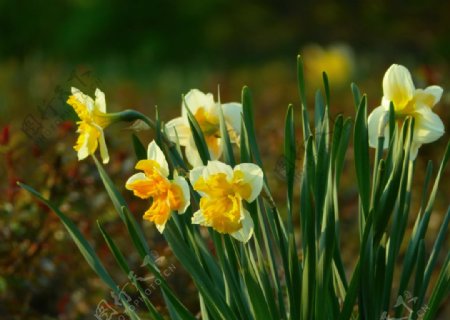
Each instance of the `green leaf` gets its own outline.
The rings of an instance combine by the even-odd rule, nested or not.
[[[204,136],[200,126],[197,121],[195,117],[192,113],[189,107],[185,101],[184,105],[187,112],[189,125],[190,126],[193,137],[195,143],[201,159],[202,159],[203,164],[206,165],[209,160],[211,160],[209,150]],[[184,96],[183,99],[184,101]]]
[[[140,319],[137,315],[130,307],[128,303],[121,294],[118,286],[111,277],[103,265],[93,249],[74,223],[64,214],[59,209],[54,206],[38,192],[31,187],[22,183],[18,182],[19,186],[33,195],[40,201],[50,208],[58,216],[74,242],[89,265],[105,283],[113,290],[117,297],[119,297],[125,308],[126,313],[133,319]]]
[[[329,108],[330,106],[330,88],[328,76],[326,72],[324,71],[322,74],[323,81],[325,93],[326,100],[326,104]]]
[[[293,106],[289,104],[286,116],[285,125],[284,153],[287,183],[287,197],[288,215],[289,219],[288,224],[288,229],[291,234],[293,234],[293,210],[292,206],[293,202],[293,189],[295,177],[296,155],[296,143],[294,121],[294,117]]]
[[[369,150],[368,139],[367,116],[367,99],[364,95],[359,106],[356,116],[354,132],[354,152],[356,172],[359,194],[364,214],[366,217],[369,211],[370,191],[370,173]]]
[[[111,180],[98,160],[94,156],[94,160],[101,178],[115,208],[121,218],[125,224],[135,247],[142,258],[148,257],[152,257],[144,235],[139,225],[129,211],[126,202]],[[152,264],[147,264],[152,273],[162,282],[161,286],[163,290],[163,294],[168,308],[175,308],[183,315],[188,319],[192,316],[177,298],[173,292],[167,284],[166,280],[161,276],[153,260],[151,260]]]
[[[400,281],[399,290],[404,290],[407,286],[412,273],[413,266],[417,258],[418,247],[421,239],[424,239],[436,197],[439,187],[439,185],[442,175],[450,157],[450,141],[447,145],[444,156],[441,162],[439,170],[435,180],[433,188],[428,200],[423,216],[420,214],[418,215],[411,239],[406,250]]]
[[[432,251],[427,263],[424,275],[423,283],[421,289],[419,301],[420,305],[422,303],[426,293],[431,277],[433,271],[434,271],[439,253],[443,244],[448,231],[448,227],[450,222],[450,207],[449,207],[446,214],[443,222],[439,230],[438,235],[434,243]]]
[[[307,100],[305,88],[304,73],[303,63],[302,59],[299,54],[297,57],[297,71],[298,89],[300,97],[302,114],[302,124],[304,144],[306,145],[306,141],[309,137],[311,135],[311,131],[309,122],[309,118],[307,108]]]
[[[445,262],[442,268],[437,281],[434,287],[429,301],[427,306],[427,310],[423,319],[428,320],[436,319],[435,316],[438,310],[438,308],[443,299],[448,298],[448,294],[450,289],[450,251],[447,255]]]
[[[355,83],[352,83],[351,86],[352,94],[353,94],[355,110],[357,111],[362,99],[361,93],[358,87]]]
[[[102,226],[98,220],[97,224],[110,250],[123,272],[128,276],[129,276],[132,271],[129,267],[124,256],[111,238],[107,233]],[[136,281],[130,280],[133,284],[138,290],[139,292],[153,319],[159,320],[163,320],[162,316],[157,310],[155,306],[148,300],[147,295],[141,285]]]
[[[142,160],[147,158],[147,153],[146,149],[139,139],[135,134],[132,134],[132,139],[133,145],[137,160]]]
[[[242,98],[243,116],[243,120],[245,124],[245,128],[247,129],[247,137],[252,155],[255,161],[255,163],[263,169],[263,165],[261,160],[259,148],[257,142],[255,128],[254,124],[253,107],[253,102],[250,90],[247,86],[244,86],[242,90]],[[266,179],[266,175],[264,175],[264,179]]]
[[[220,102],[220,94],[219,97],[219,106],[220,104],[219,113],[220,129],[222,141],[224,149],[223,155],[224,155],[225,162],[234,167],[235,163],[235,161],[232,146],[230,139],[229,133],[227,127],[223,113],[222,106]]]
[[[192,255],[186,243],[181,238],[173,224],[172,218],[168,223],[165,230],[164,235],[175,255],[183,264],[183,266],[192,278],[198,289],[204,299],[209,311],[214,319],[235,319],[236,317],[234,313],[226,303],[223,296],[222,292],[219,291],[217,286],[208,279],[200,263],[196,260],[194,255]]]

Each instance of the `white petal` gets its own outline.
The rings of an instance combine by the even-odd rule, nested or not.
[[[383,79],[383,93],[385,98],[394,103],[395,110],[400,110],[404,108],[413,97],[415,89],[410,73],[407,68],[401,65],[393,64],[386,72]]]
[[[77,153],[78,159],[80,161],[88,157],[89,156],[88,141],[89,139],[86,134],[86,137],[81,148],[79,149]]]
[[[167,220],[162,224],[156,224],[155,222],[155,225],[158,231],[162,234],[164,231],[166,223],[169,220]]]
[[[107,147],[103,130],[100,129],[99,145],[100,149],[100,154],[104,164],[108,163],[110,159],[109,156]]]
[[[191,219],[191,223],[194,224],[198,224],[204,226],[210,226],[207,222],[201,210],[197,210],[193,215]]]
[[[104,113],[106,113],[106,106],[105,95],[101,90],[97,88],[95,92],[95,108]]]
[[[242,227],[241,229],[233,233],[230,235],[239,241],[245,243],[252,237],[254,229],[254,226],[253,221],[248,211],[242,208],[243,214]]]
[[[136,181],[149,180],[145,174],[142,172],[138,172],[140,173],[133,174],[126,182],[126,186]]]
[[[206,94],[197,89],[192,89],[184,96],[184,100],[182,104],[182,117],[187,119],[187,115],[186,106],[188,107],[191,112],[195,115],[196,111],[201,107],[205,108],[205,111],[209,111],[211,109],[215,106],[213,95],[210,93]]]
[[[229,127],[233,130],[236,136],[234,140],[240,136],[241,129],[242,109],[242,104],[233,102],[231,103],[222,104],[222,108],[225,120],[228,126]],[[233,137],[233,134],[229,135]]]
[[[421,89],[416,89],[415,93],[415,97],[416,103],[420,106],[428,106],[426,107],[432,108],[434,105],[438,103],[442,96],[443,92],[443,88],[439,86],[433,85],[434,86],[430,86],[423,90]]]
[[[226,174],[227,179],[231,180],[233,175],[233,169],[228,165],[222,162],[215,160],[211,161],[207,161],[209,162],[203,171],[203,177],[205,181],[209,179],[210,176],[218,173],[222,173]]]
[[[160,171],[163,176],[166,177],[169,175],[169,167],[163,152],[162,151],[159,147],[154,140],[153,141],[149,143],[148,147],[147,156],[149,160],[153,160],[157,162],[160,166]]]
[[[244,199],[248,202],[253,202],[261,192],[263,185],[263,172],[260,167],[254,164],[250,163],[243,163],[235,166],[234,171],[240,170],[244,175],[243,179],[244,183],[248,183],[251,187],[251,192],[250,196]]]
[[[192,185],[194,185],[201,176],[202,176],[205,166],[198,166],[200,167],[196,167],[191,170],[190,171],[190,176],[189,178]]]
[[[202,166],[203,164],[202,160],[197,150],[193,137],[191,136],[185,150],[186,158],[193,168],[194,167]]]
[[[189,186],[185,179],[184,178],[179,176],[175,176],[172,182],[178,186],[179,186],[182,191],[183,197],[182,202],[182,206],[177,210],[179,214],[183,214],[186,210],[190,204],[190,191]]]
[[[415,121],[413,141],[417,142],[421,144],[428,143],[435,141],[443,135],[445,131],[444,125],[440,117],[429,108],[427,107],[421,107],[416,110],[415,117]]]
[[[385,116],[388,116],[388,110],[383,106],[379,106],[373,110],[370,114],[368,118],[368,127],[369,143],[370,147],[376,148],[378,144],[379,127]],[[387,148],[389,144],[389,128],[387,124],[383,134],[385,138],[383,148]]]
[[[169,121],[166,125],[166,129],[169,139],[174,142],[177,142],[177,137],[179,142],[180,146],[185,146],[188,144],[191,133],[188,122],[187,122],[186,118],[180,117],[179,117]]]
[[[94,102],[92,98],[82,92],[78,89],[74,87],[72,87],[71,90],[72,94],[81,104],[85,105],[89,113],[90,112],[91,113],[94,109]]]

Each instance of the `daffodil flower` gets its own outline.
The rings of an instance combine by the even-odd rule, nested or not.
[[[163,233],[167,221],[170,219],[171,211],[177,211],[180,215],[185,212],[190,203],[190,198],[189,187],[185,179],[175,174],[173,180],[168,180],[169,172],[168,164],[163,153],[156,143],[153,141],[148,145],[147,160],[141,160],[136,164],[135,168],[144,172],[133,174],[126,183],[126,189],[133,191],[134,195],[143,199],[147,199],[152,198],[152,203],[149,209],[145,213],[143,218],[149,221],[154,222],[159,232]]]
[[[104,92],[96,88],[95,95],[95,101],[89,96],[81,92],[79,89],[72,87],[71,90],[72,94],[66,102],[73,107],[79,118],[77,132],[80,133],[74,148],[78,153],[78,159],[82,160],[89,156],[94,154],[98,146],[100,146],[100,153],[104,164],[109,162],[109,156],[105,140],[103,129],[107,127],[114,119],[113,115],[106,113],[106,105]]]
[[[241,242],[247,242],[252,236],[254,227],[252,219],[248,211],[244,209],[242,200],[249,202],[254,201],[260,193],[263,185],[263,172],[257,165],[249,163],[243,163],[231,168],[230,166],[219,161],[209,161],[207,165],[195,168],[190,173],[190,180],[194,188],[201,196],[199,211],[195,212],[192,218],[192,223],[201,225],[211,227],[220,233],[229,234]]]
[[[430,143],[440,138],[445,132],[443,123],[437,114],[432,111],[433,106],[439,101],[444,90],[440,87],[435,85],[422,89],[416,89],[413,83],[410,72],[403,66],[394,64],[386,72],[383,79],[383,95],[381,105],[373,110],[368,118],[369,143],[371,147],[376,147],[378,143],[378,138],[380,134],[385,137],[384,148],[388,147],[389,128],[385,126],[390,103],[393,103],[396,118],[402,119],[409,115],[415,119],[414,131],[412,141],[410,153],[410,159],[414,160],[417,155],[419,147],[423,144]]]
[[[193,89],[186,95],[182,104],[182,116],[169,121],[166,126],[167,133],[170,140],[174,142],[178,141],[180,145],[185,147],[186,157],[189,163],[194,167],[203,165],[195,144],[189,124],[187,108],[191,111],[200,126],[208,147],[210,155],[213,160],[217,159],[221,156],[223,149],[223,143],[220,132],[220,107],[222,109],[226,125],[232,142],[238,143],[240,134],[242,106],[238,103],[230,103],[220,104],[214,101],[212,93],[205,94],[197,89]]]

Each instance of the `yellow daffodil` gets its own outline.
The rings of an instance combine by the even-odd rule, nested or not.
[[[203,165],[195,144],[189,125],[187,107],[191,111],[198,123],[204,135],[209,151],[212,160],[218,159],[221,156],[223,148],[220,132],[219,108],[222,108],[225,121],[232,142],[238,143],[240,133],[242,106],[238,103],[230,103],[220,104],[214,101],[212,93],[205,94],[197,89],[193,89],[186,95],[182,105],[182,116],[169,121],[166,126],[168,136],[172,141],[177,142],[186,148],[186,158],[193,167]]]
[[[202,196],[199,210],[195,212],[192,218],[192,223],[201,225],[211,227],[220,233],[229,234],[241,242],[247,242],[251,237],[253,233],[253,221],[248,211],[243,208],[242,200],[249,202],[254,201],[260,193],[263,185],[263,172],[257,165],[249,163],[242,163],[232,168],[228,165],[218,161],[209,161],[207,165],[195,168],[190,172],[190,180],[195,190]]]
[[[325,70],[333,87],[340,87],[347,86],[349,80],[354,70],[354,60],[352,50],[348,45],[342,44],[336,44],[325,48],[315,44],[310,44],[301,50],[305,68],[305,75],[308,84],[314,87],[322,86],[323,82],[322,74]]]
[[[179,176],[175,175],[173,180],[168,180],[169,172],[168,164],[163,153],[156,143],[153,141],[148,145],[147,160],[141,160],[136,164],[135,168],[144,172],[137,173],[130,177],[126,183],[126,188],[133,191],[134,195],[143,199],[152,198],[152,203],[149,209],[145,213],[143,218],[152,222],[154,222],[159,232],[163,233],[166,222],[170,219],[171,211],[177,211],[180,215],[185,212],[190,203],[190,198],[189,187],[185,179]]]
[[[100,146],[100,153],[104,164],[109,162],[109,156],[105,140],[103,129],[109,125],[113,120],[113,116],[106,113],[106,105],[104,92],[96,88],[95,95],[95,101],[89,96],[81,92],[79,89],[72,87],[71,90],[72,94],[67,101],[68,104],[72,106],[80,119],[77,123],[79,136],[74,148],[78,153],[78,159],[82,160],[89,156],[94,154],[98,146]]]
[[[417,155],[419,147],[423,144],[430,143],[440,138],[445,132],[443,123],[437,114],[432,111],[433,106],[439,101],[442,95],[443,91],[441,87],[433,85],[423,89],[416,89],[413,83],[410,72],[403,66],[394,64],[386,72],[383,79],[383,95],[381,105],[372,111],[368,119],[369,143],[371,147],[376,147],[378,143],[378,137],[380,133],[385,136],[384,148],[388,148],[388,141],[389,131],[386,125],[390,102],[393,102],[396,117],[401,119],[410,116],[415,118],[414,132],[411,146],[410,159],[414,160]]]

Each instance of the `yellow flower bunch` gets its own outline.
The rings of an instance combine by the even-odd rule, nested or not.
[[[103,129],[105,128],[113,121],[114,117],[106,112],[106,104],[104,92],[96,88],[95,95],[95,100],[93,99],[76,88],[72,87],[71,89],[72,95],[68,98],[67,103],[72,106],[80,119],[77,123],[79,136],[75,146],[74,147],[78,154],[78,159],[82,160],[89,156],[94,154],[98,146],[100,146],[100,153],[104,163],[109,163],[109,156],[105,140]]]

